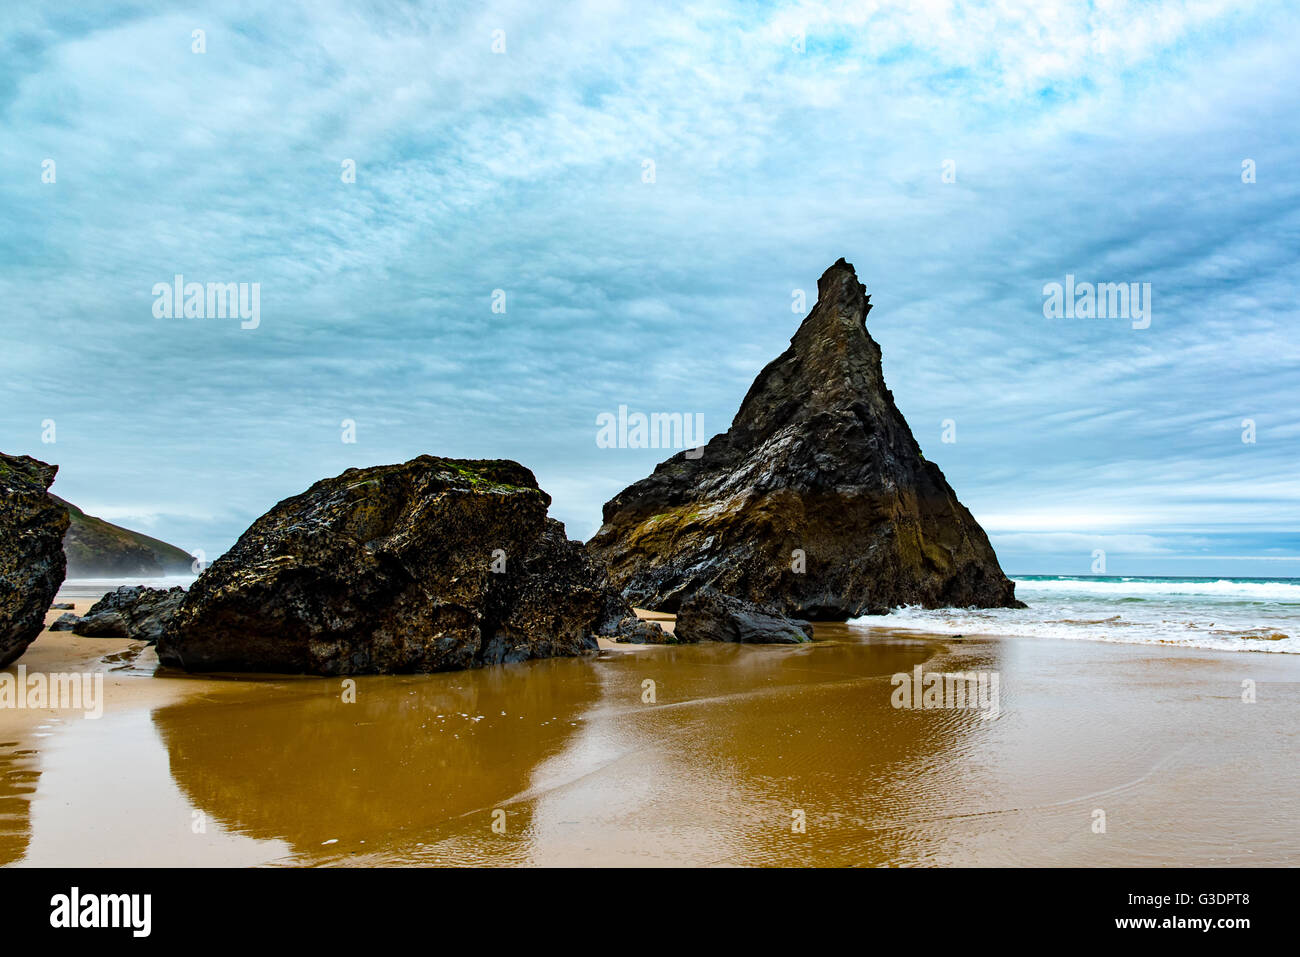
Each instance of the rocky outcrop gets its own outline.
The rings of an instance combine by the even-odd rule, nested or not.
[[[86,615],[74,623],[72,629],[75,634],[87,637],[110,637],[127,638],[148,643],[156,643],[184,600],[186,592],[178,586],[166,590],[141,586],[121,586],[114,591],[106,594],[90,608]]]
[[[674,633],[679,643],[710,641],[771,644],[796,644],[811,641],[814,627],[807,621],[796,620],[764,610],[753,603],[725,595],[710,587],[703,587],[682,602],[677,614]]]
[[[44,628],[45,616],[64,577],[66,564],[61,542],[69,523],[68,512],[51,498],[47,491],[59,468],[27,456],[11,456],[0,452],[0,667],[7,666],[19,657]]]
[[[759,372],[728,431],[711,439],[698,459],[679,453],[605,504],[603,525],[588,547],[607,566],[611,582],[636,606],[671,611],[705,585],[800,617],[840,620],[901,605],[1003,607],[1020,605],[982,529],[954,494],[937,465],[926,460],[883,381],[880,350],[865,328],[869,299],[852,266],[840,259],[818,282],[818,301],[793,336],[789,349]]]
[[[227,670],[327,674],[431,672],[595,651],[597,632],[613,631],[631,609],[604,586],[601,572],[580,543],[566,539],[563,525],[545,515],[551,500],[528,469],[512,461],[459,460],[422,456],[401,465],[351,469],[275,506],[258,520],[194,584],[157,645],[162,663],[194,671]]]
[[[87,514],[75,505],[54,496],[55,500],[69,509],[70,523],[62,544],[67,557],[67,577],[155,577],[171,574],[191,574],[193,557],[175,546]]]

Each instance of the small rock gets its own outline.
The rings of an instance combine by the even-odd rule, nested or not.
[[[74,603],[68,602],[56,602],[50,606],[52,610],[61,610],[70,611],[75,609]]]
[[[657,623],[640,619],[634,616],[629,616],[621,619],[614,634],[616,641],[620,643],[643,644],[677,644],[675,637],[667,632],[662,626]]]
[[[157,641],[185,598],[185,592],[179,585],[166,590],[139,586],[121,586],[116,591],[108,593],[91,607],[86,615],[71,627],[75,634],[87,637],[112,637],[127,638],[152,644]]]
[[[49,630],[53,632],[58,631],[72,631],[75,625],[81,621],[81,617],[69,612],[61,615],[49,626]]]
[[[810,623],[773,613],[751,602],[725,595],[710,586],[697,591],[681,605],[677,615],[675,634],[679,642],[721,641],[745,643],[772,643],[789,644],[809,642],[814,629]]]

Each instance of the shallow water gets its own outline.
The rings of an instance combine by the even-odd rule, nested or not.
[[[344,703],[339,679],[206,679],[154,676],[143,666],[132,679],[181,690],[159,708],[111,708],[99,722],[63,717],[20,740],[0,739],[0,862],[32,864],[550,864],[554,865],[1285,864],[1300,858],[1300,778],[1294,757],[1300,738],[1300,662],[1290,656],[1245,656],[1258,670],[1241,671],[1243,656],[1070,642],[975,641],[942,646],[932,641],[873,637],[850,626],[821,626],[816,644],[791,647],[712,645],[608,651],[595,658],[542,661],[441,675],[357,678],[355,703]],[[926,670],[988,670],[1000,674],[1000,710],[989,720],[973,709],[896,710],[890,678],[923,662]],[[1251,673],[1260,681],[1257,704],[1240,702],[1239,679]],[[1106,812],[1107,832],[1093,832],[1096,810]],[[654,681],[654,701],[643,700],[646,679]]]

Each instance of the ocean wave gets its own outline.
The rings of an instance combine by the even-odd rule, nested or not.
[[[194,575],[167,575],[148,577],[123,577],[65,578],[58,591],[59,595],[66,598],[91,597],[98,597],[123,585],[134,586],[142,585],[147,587],[167,589],[178,585],[188,590],[198,576]]]
[[[979,635],[1032,638],[1052,638],[1134,644],[1159,644],[1204,649],[1282,653],[1300,653],[1300,613],[1280,602],[1217,602],[1211,597],[1172,596],[1171,602],[1125,602],[1122,591],[1105,596],[1054,592],[1036,595],[1018,590],[1017,594],[1030,606],[1025,609],[927,609],[916,606],[899,607],[886,615],[866,616],[852,620],[852,624],[885,631],[940,635]],[[1144,582],[1113,582],[1121,588]]]
[[[1099,597],[1139,599],[1146,597],[1175,596],[1193,596],[1215,599],[1233,598],[1264,602],[1277,602],[1300,605],[1300,583],[1293,580],[1259,581],[1225,579],[1209,580],[1078,578],[1016,578],[1017,596],[1023,598],[1027,595],[1094,595]]]

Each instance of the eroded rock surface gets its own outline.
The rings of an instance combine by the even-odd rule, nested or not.
[[[45,616],[65,576],[66,562],[61,542],[70,522],[67,511],[47,493],[59,468],[28,456],[16,456],[0,453],[0,667],[5,667],[17,659],[44,629]]]
[[[631,609],[604,585],[602,570],[547,512],[550,499],[527,468],[507,460],[459,460],[422,456],[404,464],[349,470],[282,502],[258,519],[193,585],[157,646],[162,663],[195,671],[225,670],[330,674],[429,672],[595,651],[597,633],[612,632]]]

